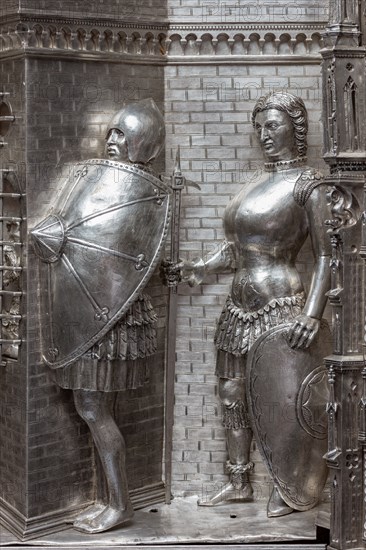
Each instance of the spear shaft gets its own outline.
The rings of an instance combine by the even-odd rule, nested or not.
[[[176,331],[177,313],[178,281],[169,285],[167,327],[168,325],[166,357],[166,369],[165,384],[166,388],[165,433],[165,503],[170,505],[171,499],[172,471],[172,451],[173,441],[174,407],[175,369],[176,353]],[[182,174],[180,166],[180,153],[178,147],[175,166],[173,174],[171,178],[171,185],[173,192],[171,231],[170,258],[173,265],[179,263],[180,227],[181,193],[185,183],[185,179]]]

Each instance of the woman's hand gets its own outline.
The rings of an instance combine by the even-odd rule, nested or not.
[[[288,341],[291,348],[298,349],[304,349],[308,348],[314,339],[318,331],[320,326],[320,322],[318,319],[310,317],[304,314],[300,314],[302,315],[297,316],[293,324],[289,330],[288,335]]]
[[[204,268],[204,264],[202,260],[194,261],[182,260],[176,263],[169,260],[163,260],[160,267],[160,274],[164,284],[169,287],[178,285],[180,283],[186,283],[192,286],[198,284],[202,281]]]

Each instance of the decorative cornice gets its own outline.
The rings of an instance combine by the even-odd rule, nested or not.
[[[290,60],[294,57],[316,61],[320,60],[321,36],[324,26],[320,23],[304,25],[294,24],[201,24],[197,25],[185,24],[174,25],[145,23],[120,22],[107,19],[70,19],[59,17],[48,18],[28,15],[22,17],[21,21],[14,18],[3,19],[0,37],[0,55],[14,55],[20,52],[30,55],[70,56],[73,52],[77,57],[81,57],[105,60],[106,56],[113,61],[138,60],[142,62],[176,62],[180,60],[194,63],[197,58],[210,62],[235,62],[260,56],[260,62],[271,62],[274,58]]]
[[[177,24],[173,23],[169,24],[169,31],[184,32],[198,32],[202,30],[204,32],[213,31],[217,32],[234,31],[264,31],[271,32],[275,31],[288,32],[296,31],[301,32],[307,31],[323,33],[326,27],[327,21],[323,21],[316,23],[285,23],[281,22],[261,23],[246,23],[228,22],[220,24],[210,23],[203,24],[181,23]]]

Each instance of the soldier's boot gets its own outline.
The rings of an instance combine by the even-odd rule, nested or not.
[[[284,516],[290,514],[295,510],[289,506],[288,506],[282,498],[276,486],[274,486],[270,497],[267,506],[267,517],[277,517]]]

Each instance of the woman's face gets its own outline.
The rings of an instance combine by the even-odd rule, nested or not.
[[[106,143],[106,150],[108,157],[114,160],[122,162],[128,162],[129,160],[126,139],[124,133],[120,130],[116,128],[112,128],[107,134]]]
[[[276,109],[270,109],[264,111],[258,112],[255,118],[255,130],[264,154],[268,161],[274,162],[294,159],[297,155],[297,150],[295,141],[293,125],[290,118],[287,113]]]

